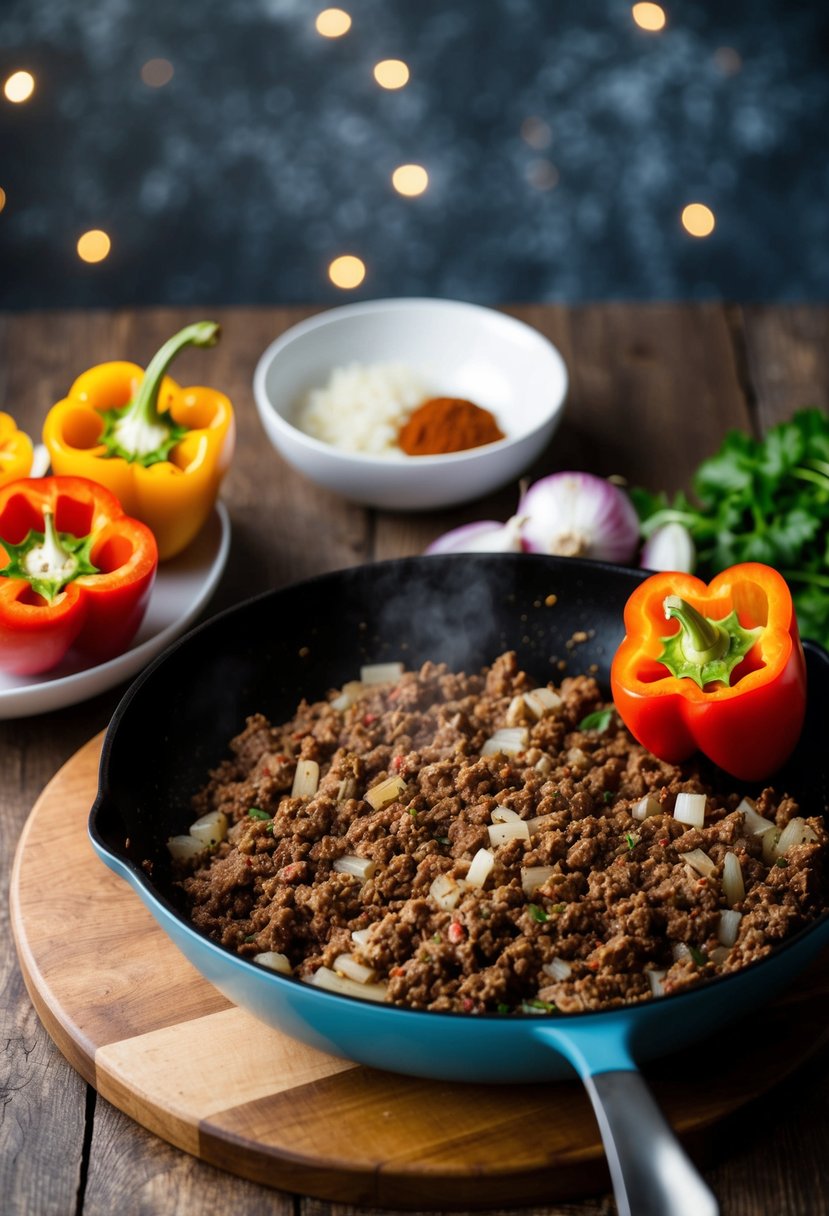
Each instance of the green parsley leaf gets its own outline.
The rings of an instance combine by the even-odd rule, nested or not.
[[[444,836],[437,836],[433,838],[439,843],[447,846],[450,842],[449,838]]]
[[[530,903],[528,906],[528,911],[531,918],[533,920],[537,923],[544,923],[548,921],[549,917],[543,908],[536,904]]]
[[[511,1011],[511,1006],[505,1003],[499,1003],[497,1007],[497,1012],[500,1014],[509,1014]]]
[[[695,964],[699,966],[704,966],[708,961],[706,953],[695,947],[691,946],[689,948],[689,953]]]
[[[697,575],[707,579],[731,565],[748,560],[763,562],[779,569],[791,587],[801,634],[829,646],[829,417],[820,409],[804,409],[769,430],[761,441],[737,430],[727,433],[718,451],[700,465],[693,479],[694,500],[681,493],[672,498],[634,489],[630,494],[639,515],[642,534],[649,537],[661,524],[676,520],[688,529],[697,551]]]
[[[629,850],[633,850],[639,842],[637,837],[630,833],[626,833],[625,837],[627,844]]]
[[[532,998],[522,1002],[519,1010],[523,1013],[536,1014],[534,1015],[556,1012],[556,1005],[538,998]]]
[[[268,813],[256,807],[251,807],[248,811],[248,817],[259,820],[266,821],[271,819],[271,815]]]
[[[778,857],[780,858],[776,859],[775,865],[780,868],[784,868],[788,867],[789,863],[787,858],[783,857]]]
[[[612,791],[606,790],[603,793],[603,799],[605,804],[609,804],[613,799],[614,795]]]
[[[582,719],[578,726],[579,731],[585,731],[594,730],[600,733],[606,731],[610,724],[613,716],[613,711],[609,709],[595,711],[589,714]]]

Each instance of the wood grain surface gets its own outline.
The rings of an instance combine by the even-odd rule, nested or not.
[[[26,986],[45,1028],[74,1067],[120,1110],[177,1147],[244,1177],[321,1198],[399,1207],[491,1207],[493,1201],[535,1203],[592,1191],[606,1171],[596,1124],[580,1083],[494,1086],[440,1083],[376,1071],[321,1053],[276,1032],[230,1004],[193,970],[150,916],[130,886],[107,870],[94,854],[84,829],[96,791],[101,736],[81,748],[48,784],[27,821],[16,853],[11,890],[12,927]],[[829,993],[829,967],[822,963],[781,1001],[725,1033],[702,1056],[697,1045],[648,1069],[658,1100],[675,1127],[699,1145],[721,1120],[784,1079],[820,1049],[829,1032],[823,1012]],[[50,884],[55,850],[61,857],[62,883]],[[770,1036],[779,1046],[774,1053],[763,1050]]]
[[[569,365],[572,386],[562,430],[529,475],[570,467],[623,475],[636,484],[673,490],[685,485],[696,463],[716,448],[728,426],[741,426],[757,433],[802,405],[828,406],[829,379],[829,308],[661,304],[509,308],[555,340]],[[36,1015],[20,974],[6,922],[0,952],[4,1054],[0,1094],[0,1193],[4,1213],[85,1216],[115,1213],[179,1214],[295,1213],[300,1216],[350,1216],[349,1196],[332,1201],[292,1197],[200,1162],[143,1129],[90,1088],[54,1045]],[[253,366],[267,343],[311,309],[208,310],[225,325],[223,344],[211,353],[210,381],[226,390],[238,408],[239,446],[222,494],[233,520],[233,546],[226,574],[208,612],[302,577],[366,560],[415,553],[447,527],[478,517],[504,517],[515,507],[516,489],[454,511],[412,516],[367,511],[317,490],[279,462],[262,437],[250,390]],[[720,1125],[705,1172],[726,1216],[820,1216],[829,1211],[829,1054],[824,1048],[798,1076]],[[195,315],[191,310],[155,309],[148,311],[8,314],[0,318],[0,405],[37,435],[46,411],[84,367],[116,356],[145,362],[161,340]],[[0,723],[0,845],[3,918],[7,916],[11,860],[30,807],[63,762],[107,724],[122,688],[80,705],[39,717]],[[604,1216],[612,1211],[604,1174],[596,1172],[593,1197],[535,1207],[544,1216]],[[197,353],[182,356],[182,382],[207,378]],[[795,1029],[782,1022],[761,1049],[772,1055]],[[519,1210],[509,1195],[492,1193],[491,1212]],[[61,885],[60,850],[55,848],[54,867],[43,883]],[[101,970],[107,984],[113,979],[101,939]]]

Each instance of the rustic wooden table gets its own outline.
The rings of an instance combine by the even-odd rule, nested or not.
[[[566,419],[550,450],[529,475],[570,467],[626,476],[632,483],[672,491],[687,485],[693,469],[733,426],[759,432],[803,405],[829,406],[829,308],[608,304],[578,308],[544,306],[509,309],[552,338],[570,368],[571,388]],[[23,986],[7,924],[9,870],[17,839],[36,796],[62,763],[105,726],[123,689],[116,689],[83,704],[46,715],[0,723],[0,854],[3,858],[0,953],[3,1065],[0,1088],[0,1207],[14,1216],[77,1216],[272,1213],[343,1216],[354,1209],[272,1191],[208,1167],[163,1143],[98,1097],[67,1064],[40,1025]],[[223,491],[234,529],[230,560],[210,613],[262,590],[345,565],[419,552],[435,535],[466,519],[507,516],[515,504],[516,488],[452,513],[412,516],[371,512],[319,491],[279,463],[261,433],[250,386],[255,362],[269,341],[312,309],[210,310],[224,324],[224,342],[211,356],[209,381],[225,389],[237,405],[239,446]],[[727,1216],[813,1216],[829,1211],[829,1054],[823,1046],[807,1070],[724,1126],[714,1138],[704,1170]],[[193,317],[193,310],[156,309],[143,312],[6,315],[0,319],[0,405],[35,435],[48,408],[83,368],[115,356],[146,360],[164,338]],[[596,1216],[614,1209],[608,1194],[544,1209],[548,1216]],[[176,367],[184,384],[206,380],[203,357],[188,353]]]

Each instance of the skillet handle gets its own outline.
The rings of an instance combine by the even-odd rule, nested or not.
[[[638,1070],[616,1069],[582,1077],[598,1122],[611,1174],[618,1216],[719,1216],[717,1201],[678,1142]]]

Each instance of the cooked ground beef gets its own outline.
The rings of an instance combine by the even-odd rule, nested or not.
[[[293,719],[279,727],[253,715],[195,802],[198,815],[220,808],[232,823],[227,837],[180,879],[194,924],[246,958],[271,950],[287,955],[296,974],[305,980],[346,953],[371,968],[392,1004],[439,1011],[576,1011],[622,1005],[686,987],[756,960],[821,912],[825,903],[827,835],[820,817],[806,819],[808,840],[776,859],[747,825],[739,793],[713,790],[693,767],[663,764],[633,741],[591,677],[564,678],[557,705],[526,704],[533,683],[508,652],[481,674],[455,674],[432,662],[392,683],[366,687],[354,704],[339,710],[337,696],[299,707]],[[723,863],[728,851],[738,858],[746,893],[734,906],[741,916],[734,946],[722,945]],[[757,812],[783,828],[798,812],[792,799],[766,788],[755,803]],[[488,828],[503,810],[532,823],[529,837],[492,845]],[[672,815],[679,792],[707,795],[704,827],[691,829]],[[518,754],[481,754],[487,739],[505,726],[528,732]],[[311,797],[290,795],[299,759],[319,762],[319,788]],[[494,863],[482,887],[463,883],[474,857],[489,849]],[[393,800],[375,810],[364,795],[392,776],[402,779]],[[352,855],[376,863],[367,878],[334,870],[336,860]],[[709,877],[696,872],[680,855],[701,849],[714,865]],[[455,881],[456,904],[431,888],[441,874]],[[660,810],[642,820],[631,813],[648,794]]]

